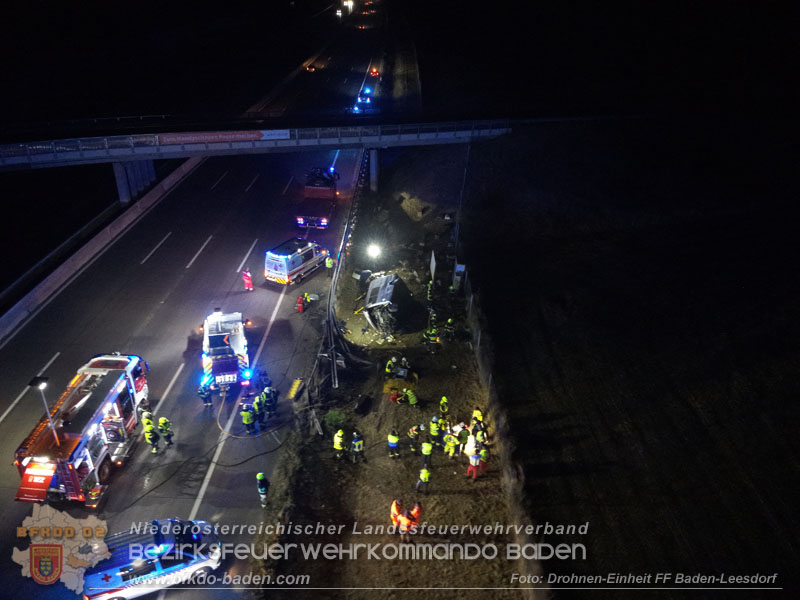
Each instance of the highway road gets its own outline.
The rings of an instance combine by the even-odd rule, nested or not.
[[[45,395],[52,404],[80,366],[95,354],[117,351],[142,355],[150,366],[150,392],[157,416],[168,416],[174,425],[176,446],[153,456],[142,442],[131,463],[117,472],[99,516],[107,521],[111,531],[128,530],[133,522],[176,516],[232,524],[259,523],[261,511],[255,487],[255,472],[272,472],[276,450],[285,438],[292,410],[284,396],[293,378],[307,376],[316,356],[323,317],[322,305],[305,315],[294,312],[294,298],[303,291],[325,294],[329,282],[323,270],[291,289],[265,284],[263,277],[264,251],[297,234],[291,205],[309,168],[334,164],[340,175],[341,201],[330,231],[314,232],[310,237],[333,249],[345,220],[360,152],[328,152],[217,158],[204,161],[186,181],[105,252],[0,349],[0,415],[0,455],[7,457],[0,467],[0,548],[2,581],[17,586],[22,597],[65,597],[63,585],[45,588],[19,575],[19,567],[10,561],[16,528],[32,510],[32,505],[13,501],[20,478],[12,464],[13,452],[44,411],[39,393],[26,385],[38,373],[50,378]],[[246,436],[232,397],[223,404],[215,395],[213,409],[204,409],[196,394],[201,371],[199,324],[215,307],[242,312],[255,323],[247,337],[252,365],[269,373],[281,395],[274,429],[255,438]],[[254,293],[244,292],[239,269],[249,265],[257,285]],[[85,517],[87,509],[72,507],[69,513]],[[243,541],[239,535],[224,541]]]

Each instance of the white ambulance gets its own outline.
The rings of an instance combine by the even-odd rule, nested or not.
[[[324,264],[328,251],[317,243],[300,238],[293,238],[266,252],[265,259],[265,279],[270,282],[286,285],[298,282]]]

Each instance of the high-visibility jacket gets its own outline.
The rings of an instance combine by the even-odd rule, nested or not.
[[[399,437],[390,433],[387,437],[388,442],[388,446],[393,448],[398,446],[399,441]]]
[[[430,421],[429,425],[430,431],[430,435],[435,437],[438,436],[439,432],[439,426],[438,422]]]
[[[409,528],[414,524],[410,518],[410,517],[403,514],[398,515],[396,523],[401,534],[402,533],[408,533]]]
[[[341,434],[337,433],[334,437],[333,444],[334,449],[337,450],[343,450],[343,434]]]
[[[171,422],[165,417],[160,417],[158,424],[158,430],[161,435],[165,436],[172,433],[171,428]]]
[[[419,426],[417,425],[413,425],[408,431],[408,436],[412,441],[416,441],[419,437]]]
[[[388,374],[393,373],[395,369],[395,364],[397,364],[390,359],[386,364],[385,368],[385,372]]]
[[[242,423],[246,425],[254,423],[254,415],[253,411],[248,408],[243,408],[240,413],[242,419]]]
[[[480,454],[476,453],[470,456],[470,465],[475,466],[479,466],[480,462]]]
[[[266,400],[263,393],[256,398],[253,404],[253,408],[256,415],[264,412]]]
[[[155,445],[159,439],[159,435],[151,425],[144,433],[145,440],[148,444]]]
[[[328,256],[325,260],[325,264],[327,269],[333,268],[334,264],[334,259],[333,261],[332,257]]]
[[[483,462],[488,462],[488,459],[489,455],[488,450],[484,448],[479,452],[480,460]]]
[[[420,470],[419,477],[420,481],[428,483],[430,476],[430,472],[427,468],[423,468]]]
[[[482,411],[478,409],[475,409],[472,414],[472,418],[478,421],[482,422],[483,418]]]
[[[412,520],[415,524],[419,522],[422,512],[422,507],[417,502],[414,506],[410,512],[409,510],[409,515]]]
[[[423,442],[421,445],[421,453],[424,455],[431,455],[432,453],[433,448],[433,444],[429,442]]]
[[[402,514],[402,504],[398,500],[394,500],[391,506],[391,510],[390,512],[392,523],[396,525],[398,517]]]
[[[477,442],[481,443],[485,443],[486,441],[486,435],[484,431],[485,430],[479,429],[475,432],[475,438]]]
[[[408,401],[409,405],[413,405],[412,406],[417,404],[417,399],[416,395],[414,391],[410,389],[408,389],[405,394]]]
[[[355,453],[359,453],[363,451],[363,447],[364,443],[362,439],[361,438],[357,438],[352,441],[352,451]]]
[[[440,401],[440,405],[439,409],[442,414],[446,414],[447,413],[449,409],[448,405],[448,401],[446,397],[442,397]]]
[[[444,440],[445,444],[449,447],[453,446],[453,447],[458,444],[458,439],[453,434],[449,433],[445,435]]]

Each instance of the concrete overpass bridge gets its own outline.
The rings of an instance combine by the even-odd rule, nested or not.
[[[363,148],[370,150],[370,188],[377,190],[379,148],[459,143],[495,137],[511,131],[511,122],[507,120],[469,120],[465,121],[406,124],[374,124],[275,129],[256,129],[151,133],[71,138],[0,144],[0,171],[32,169],[102,163],[112,163],[121,202],[126,203],[137,196],[155,180],[154,160],[242,154],[253,154],[326,149]]]

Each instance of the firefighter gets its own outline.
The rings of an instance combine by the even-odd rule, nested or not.
[[[364,442],[357,431],[353,431],[353,439],[351,443],[351,459],[354,464],[358,462],[366,462],[366,458],[364,452]]]
[[[256,476],[257,482],[257,489],[259,496],[262,508],[266,508],[267,495],[270,485],[270,483],[263,472],[259,472]]]
[[[174,434],[171,428],[171,422],[165,417],[160,417],[158,421],[158,431],[160,436],[164,438],[166,446],[168,447],[173,445],[172,438]]]
[[[334,267],[335,262],[333,258],[329,255],[328,255],[325,260],[325,265],[328,277],[328,278],[332,278]]]
[[[211,393],[209,389],[202,385],[198,387],[197,393],[200,398],[203,402],[205,406],[211,406],[212,404],[211,397]]]
[[[454,323],[452,318],[448,318],[443,328],[443,333],[445,338],[449,341],[453,341],[455,333]]]
[[[397,358],[393,356],[387,362],[385,368],[385,376],[388,378],[392,377],[396,374],[397,368]]]
[[[342,429],[341,429],[336,432],[333,442],[333,447],[335,451],[334,459],[339,460],[343,457],[344,447],[343,445],[344,441],[344,433]]]
[[[418,492],[425,494],[427,494],[428,487],[430,475],[430,470],[426,467],[423,466],[419,473],[419,478],[414,489]]]
[[[422,507],[420,503],[416,503],[412,509],[409,513],[410,516],[414,525],[419,524],[421,518],[422,512]]]
[[[473,429],[473,435],[475,439],[476,447],[477,449],[483,448],[487,444],[488,440],[487,434],[485,429],[481,425],[476,425]]]
[[[410,406],[418,408],[418,401],[417,397],[415,393],[412,389],[408,388],[403,388],[403,398],[407,401]]]
[[[259,428],[263,427],[265,420],[265,414],[266,410],[265,407],[266,401],[265,392],[262,392],[260,395],[256,396],[253,402],[253,407],[255,419],[258,422]]]
[[[441,444],[441,429],[438,416],[433,416],[430,421],[428,426],[431,439],[435,445],[440,446]]]
[[[458,439],[453,433],[447,432],[444,437],[444,441],[445,445],[444,452],[450,456],[448,457],[452,460],[457,449],[458,443]]]
[[[457,437],[459,445],[457,451],[457,455],[460,456],[464,451],[465,447],[468,442],[470,434],[469,430],[463,422],[459,426],[460,428],[458,432]]]
[[[152,446],[151,453],[157,453],[158,447],[159,436],[152,424],[150,424],[145,426],[144,430],[144,434],[145,440],[148,444]]]
[[[242,420],[242,422],[245,426],[247,430],[248,435],[251,435],[255,433],[255,427],[254,423],[255,417],[252,406],[248,404],[242,403],[240,413]]]
[[[484,447],[479,451],[480,461],[479,467],[481,475],[485,475],[488,465],[489,456],[489,452],[487,448]]]
[[[396,429],[392,429],[387,437],[388,455],[391,458],[399,458],[400,455],[398,451],[399,437],[397,433]]]
[[[432,303],[433,285],[433,280],[431,279],[428,283],[426,289],[426,298],[428,303]]]
[[[427,351],[431,354],[435,353],[436,346],[439,341],[437,328],[433,327],[429,327],[423,334],[423,340],[426,346]]]
[[[440,416],[440,420],[446,421],[447,419],[449,409],[448,404],[448,400],[446,396],[442,396],[439,406]]]
[[[433,445],[429,436],[427,436],[425,441],[421,444],[420,449],[422,456],[422,467],[431,467],[431,460]]]
[[[148,411],[144,411],[142,414],[141,421],[143,428],[146,429],[148,425],[153,426],[154,425],[152,413]]]
[[[400,499],[395,499],[391,506],[390,513],[391,521],[392,519],[392,524],[396,526],[398,517],[403,513],[403,508]]]
[[[416,453],[416,447],[418,443],[420,433],[425,431],[424,423],[419,425],[414,425],[409,429],[407,434],[409,438],[409,448],[411,453],[414,454]]]
[[[244,287],[246,291],[254,291],[251,274],[248,266],[242,272],[242,276]]]
[[[297,297],[296,304],[296,311],[301,313],[304,312],[305,306],[305,299],[303,295],[301,295]]]
[[[267,418],[271,418],[276,411],[277,399],[277,390],[273,387],[270,386],[265,389],[264,393],[266,394],[265,405],[266,414]]]
[[[404,513],[398,516],[397,521],[397,525],[400,536],[401,543],[411,542],[408,536],[410,528],[413,526],[413,522],[408,511]]]
[[[483,424],[483,414],[480,408],[481,407],[476,406],[472,414],[472,421],[473,425],[479,422],[479,423]]]

